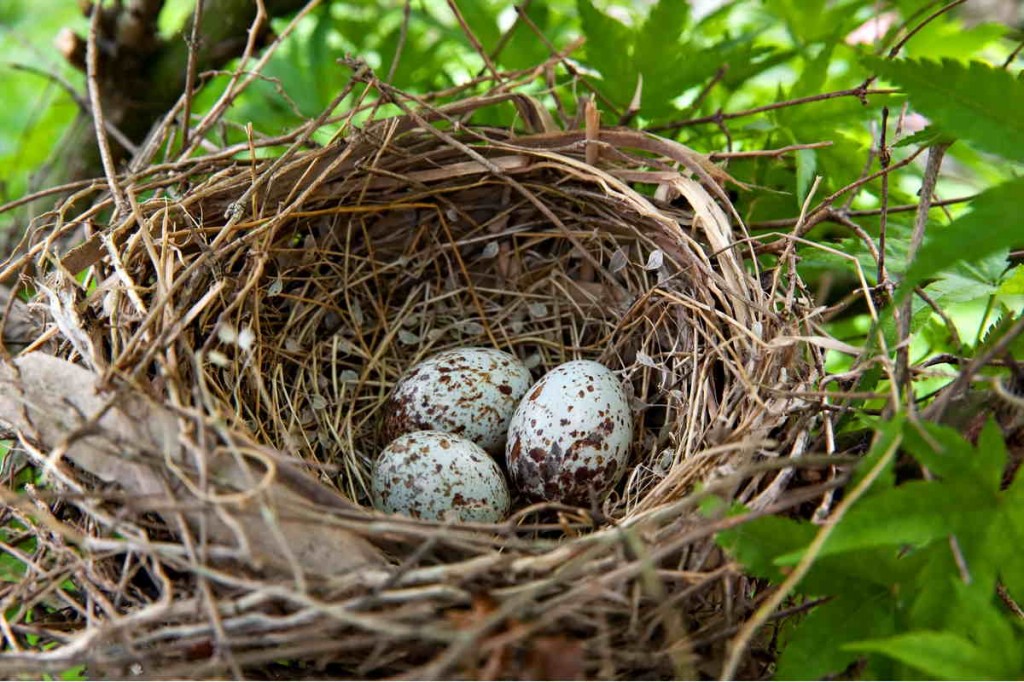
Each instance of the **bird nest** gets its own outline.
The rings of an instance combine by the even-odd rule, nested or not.
[[[730,178],[706,157],[672,141],[625,129],[532,133],[475,123],[480,112],[511,105],[528,114],[536,103],[522,95],[498,91],[436,107],[386,89],[403,113],[356,126],[349,118],[331,143],[319,146],[298,135],[269,156],[247,146],[109,179],[87,210],[69,199],[7,264],[5,274],[20,272],[31,312],[43,316],[37,334],[1,366],[0,418],[13,442],[5,494],[3,552],[22,566],[2,591],[3,669],[13,674],[55,672],[83,663],[93,676],[656,677],[714,674],[726,639],[750,607],[743,577],[716,549],[711,537],[741,519],[706,510],[712,496],[764,511],[778,507],[818,407],[805,397],[821,373],[818,352],[803,343],[813,322],[800,317],[801,288],[790,261],[763,273],[723,186]],[[535,377],[569,359],[594,359],[613,369],[630,390],[635,429],[626,475],[608,498],[587,507],[514,501],[511,517],[495,525],[424,521],[375,513],[368,503],[369,471],[380,443],[380,409],[401,373],[435,351],[466,346],[492,346],[520,357]]]

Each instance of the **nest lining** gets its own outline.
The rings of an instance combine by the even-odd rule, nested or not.
[[[213,536],[208,560],[157,549],[150,539],[132,546],[152,574],[165,562],[186,574],[200,563],[217,587],[218,601],[248,614],[265,614],[268,595],[284,601],[291,616],[248,630],[237,622],[227,635],[234,659],[209,658],[205,675],[242,662],[321,655],[357,675],[413,670],[449,674],[478,655],[452,634],[459,625],[428,634],[422,627],[459,605],[507,614],[486,623],[532,622],[522,642],[560,630],[619,642],[609,625],[644,635],[630,644],[620,641],[612,660],[593,659],[586,669],[681,670],[674,650],[692,627],[657,605],[688,603],[693,622],[722,598],[709,588],[721,575],[712,550],[697,548],[714,531],[679,522],[679,512],[694,509],[693,485],[804,446],[806,422],[791,415],[807,405],[791,396],[814,381],[814,359],[793,341],[806,322],[784,314],[785,297],[762,288],[755,265],[730,231],[731,208],[704,166],[680,146],[632,131],[517,136],[490,128],[427,126],[415,115],[372,124],[349,139],[277,162],[202,161],[182,197],[142,198],[122,225],[100,230],[75,252],[36,258],[42,264],[91,254],[95,287],[83,293],[60,269],[39,284],[56,329],[37,344],[162,407],[172,435],[191,456],[163,470],[181,506],[199,504],[219,518],[241,517],[278,474],[330,511],[326,518],[293,497],[270,494],[262,509],[288,509],[293,525],[272,534],[303,589],[284,589],[278,577],[230,579],[217,567],[219,559],[239,560],[239,551],[215,551],[232,535]],[[374,515],[312,489],[292,467],[297,461],[323,485],[365,504],[370,463],[380,448],[378,409],[402,371],[436,351],[475,344],[508,350],[527,362],[536,378],[562,361],[595,358],[618,372],[631,388],[636,425],[626,478],[600,508],[574,509],[557,504],[521,505],[505,525],[452,527]],[[319,523],[367,541],[398,566],[324,575],[288,534]],[[147,618],[132,643],[175,669],[217,621],[175,603],[172,627]],[[764,507],[780,494],[786,479],[764,472],[731,481],[726,495]],[[642,556],[692,577],[673,596],[640,590]],[[124,525],[110,520],[113,501],[83,506],[83,515],[98,520],[89,532],[105,538]],[[157,510],[159,520],[134,521],[174,544],[182,529]],[[166,588],[127,601],[124,613],[146,613]],[[206,469],[229,456],[238,475],[226,486]],[[282,645],[261,658],[259,632],[276,632]],[[63,472],[66,485],[91,479],[73,460]],[[569,586],[574,577],[610,593],[587,596]],[[348,633],[357,644],[329,646],[325,633]],[[193,574],[181,592],[194,602],[203,593]],[[310,583],[329,596],[303,602]],[[78,307],[60,304],[69,291],[83,301]],[[341,619],[342,607],[373,615]],[[598,163],[588,163],[588,145],[600,148]],[[112,654],[107,659],[121,664],[137,654]],[[186,527],[208,517],[185,515]]]

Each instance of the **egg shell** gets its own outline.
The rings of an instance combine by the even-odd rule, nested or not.
[[[439,353],[415,365],[399,380],[383,408],[382,438],[386,443],[403,434],[423,430],[438,430],[462,436],[477,444],[493,455],[500,456],[503,451],[509,422],[517,405],[532,382],[530,372],[514,355],[491,348],[468,347]]]
[[[422,431],[403,435],[388,445],[375,463],[372,474],[371,494],[374,507],[380,511],[400,514],[426,520],[454,520],[488,523],[501,521],[509,512],[510,496],[504,476],[493,458],[481,448],[464,438],[437,431]]]
[[[534,500],[557,501],[589,507],[592,489],[598,500],[603,499],[624,473],[632,437],[632,418],[626,394],[621,383],[609,369],[597,362],[582,360],[565,363],[554,368],[529,389],[510,421],[506,451],[508,468],[513,484],[525,496]]]

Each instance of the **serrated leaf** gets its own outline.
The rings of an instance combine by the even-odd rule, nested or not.
[[[895,148],[901,148],[911,146],[916,146],[929,147],[940,143],[947,144],[954,142],[955,138],[934,125],[928,125],[927,127],[901,139],[892,146]]]
[[[996,664],[1006,670],[1021,671],[1024,652],[1021,641],[1017,643],[1013,627],[1008,618],[992,603],[992,586],[982,586],[982,590],[973,584],[967,584],[952,577],[954,600],[948,610],[950,615],[946,629],[966,635],[973,641],[983,643]]]
[[[688,3],[677,0],[660,0],[652,9],[637,34],[633,59],[637,69],[644,79],[644,91],[651,94],[644,103],[642,109],[648,116],[671,110],[671,100],[679,94],[679,74],[695,50],[679,44],[688,21],[690,9]]]
[[[823,92],[828,73],[828,69],[836,44],[837,37],[834,36],[823,45],[818,54],[812,59],[806,60],[800,75],[789,92],[789,98],[794,99]]]
[[[821,550],[819,556],[828,556],[867,548],[922,544],[945,537],[962,529],[969,529],[973,532],[982,532],[989,527],[997,507],[997,501],[993,495],[973,490],[970,486],[940,483],[933,481],[913,481],[864,499],[849,511]],[[803,556],[802,550],[779,556],[776,561],[781,565],[794,564]]]
[[[475,0],[471,2],[458,3],[459,10],[475,36],[486,52],[490,53],[496,45],[501,35],[498,25],[496,12],[486,0]]]
[[[866,66],[882,77],[905,90],[914,107],[950,134],[966,140],[983,150],[1016,160],[1024,159],[1024,84],[1007,71],[975,61],[965,65],[949,58],[942,61],[916,60],[893,61],[867,56],[862,59]]]
[[[875,464],[903,437],[905,418],[901,413],[888,421],[879,423],[875,427],[877,436],[868,453],[853,473],[850,484],[851,487],[858,485],[865,475],[874,468]],[[892,488],[895,481],[891,457],[889,464],[877,477],[871,492],[883,491]],[[881,376],[880,372],[877,376]]]
[[[884,654],[923,672],[928,676],[940,679],[1011,679],[1015,671],[1007,671],[982,647],[959,635],[950,632],[930,631],[913,631],[882,639],[865,640],[844,645],[847,650],[858,652],[874,652]]]
[[[633,46],[633,33],[631,29],[613,18],[597,10],[589,0],[577,0],[577,8],[580,16],[583,32],[586,38],[586,58],[588,63],[601,72],[605,85],[604,89],[611,99],[622,106],[629,101],[636,84],[636,73],[629,60],[622,57]]]
[[[1024,603],[1024,554],[1021,550],[1024,545],[1024,472],[1024,467],[1017,471],[1014,479],[1004,494],[1001,514],[995,530],[1000,535],[1000,542],[996,548],[1000,554],[999,565],[1001,580],[1011,596],[1018,604]]]
[[[1009,248],[1020,240],[1020,231],[1015,228],[1024,212],[1024,176],[1003,183],[984,192],[973,200],[971,212],[957,219],[945,227],[933,226],[928,232],[921,248],[914,260],[910,265],[897,293],[897,297],[905,296],[912,288],[928,277],[932,277],[961,261],[973,262],[1005,248]]]
[[[642,71],[647,67],[663,62],[672,55],[673,49],[679,42],[688,22],[690,14],[689,3],[676,0],[659,0],[655,6],[651,8],[647,18],[639,31],[635,55],[636,62]]]
[[[859,654],[841,648],[844,643],[890,635],[895,631],[894,602],[881,590],[865,594],[856,589],[851,589],[840,596],[815,608],[799,623],[783,643],[784,647],[778,661],[775,678],[807,680],[825,678],[841,672],[858,658]]]
[[[796,198],[798,207],[802,205],[813,182],[817,168],[817,156],[814,149],[802,149],[795,152],[796,168],[797,192]]]
[[[1010,333],[1011,327],[1019,321],[1021,313],[1011,310],[1001,303],[1000,314],[996,322],[987,329],[980,340],[975,350],[977,354],[1004,340],[1005,336]],[[1014,357],[1024,356],[1024,335],[1021,335],[1011,341],[1007,351]]]
[[[1000,285],[998,291],[999,295],[1024,295],[1024,266],[1018,264],[1010,272]]]
[[[926,286],[925,290],[941,308],[948,303],[960,303],[987,299],[997,292],[1005,270],[1008,249],[1000,249],[999,251],[977,261],[973,262],[962,261],[957,263],[948,271],[941,273],[937,279]]]
[[[537,37],[526,23],[518,20],[511,32],[507,45],[500,55],[500,62],[514,69],[521,69],[530,68],[544,61],[549,55],[547,48]],[[545,2],[524,3],[526,15],[544,35],[551,36],[551,11],[550,4]]]
[[[723,53],[716,57],[721,60],[718,64],[729,67],[722,78],[723,85],[732,90],[737,89],[752,77],[779,64],[787,61],[797,54],[797,50],[755,44],[752,36],[746,36],[740,38],[734,46],[723,45]],[[780,96],[777,100],[785,99]]]
[[[979,436],[976,456],[975,460],[976,468],[981,479],[991,486],[992,491],[998,490],[1002,480],[1008,457],[1006,446],[1002,430],[994,419],[990,417],[985,424]]]
[[[904,447],[922,464],[937,476],[957,482],[970,482],[977,486],[978,492],[987,491],[993,495],[997,492],[1006,459],[1006,451],[999,428],[990,420],[982,431],[983,440],[979,442],[979,447],[975,450],[956,429],[936,424],[924,423],[908,426],[905,434]]]
[[[781,517],[763,517],[729,530],[718,533],[716,537],[719,544],[728,551],[752,574],[778,581],[782,580],[784,576],[774,561],[775,556],[781,552],[804,547],[812,540],[816,531],[812,525]]]

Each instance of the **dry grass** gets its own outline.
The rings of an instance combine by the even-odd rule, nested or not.
[[[660,677],[717,674],[725,641],[755,604],[743,578],[709,541],[715,532],[758,514],[815,501],[830,484],[787,491],[819,406],[810,398],[821,370],[819,353],[800,339],[818,332],[790,260],[771,273],[759,273],[722,185],[726,176],[705,157],[675,143],[631,130],[513,131],[473,124],[480,112],[516,106],[527,121],[534,108],[513,78],[434,100],[397,93],[359,69],[354,80],[369,83],[365,102],[342,117],[337,141],[322,147],[308,142],[327,114],[290,136],[149,167],[119,179],[125,212],[100,182],[43,219],[3,270],[18,274],[48,318],[35,341],[8,365],[0,418],[19,443],[19,458],[47,474],[47,489],[5,487],[0,550],[28,568],[0,589],[0,671],[31,675],[86,662],[91,675],[195,676]],[[495,346],[523,358],[536,376],[573,357],[600,360],[631,386],[637,427],[628,476],[601,506],[519,505],[503,524],[450,526],[381,516],[364,508],[381,404],[403,370],[435,351],[467,345]],[[696,509],[711,494],[749,504],[755,511],[739,517],[703,516]],[[379,100],[399,105],[405,115],[357,125]],[[65,364],[39,363],[39,348]],[[267,160],[259,149],[288,148]]]

